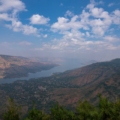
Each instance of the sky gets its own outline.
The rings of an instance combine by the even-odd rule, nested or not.
[[[19,56],[34,57],[39,57],[62,58],[66,58],[66,59],[70,58],[81,59],[81,58],[93,60],[107,60],[120,57],[120,0],[61,0],[4,0],[0,0],[0,54],[15,55]]]

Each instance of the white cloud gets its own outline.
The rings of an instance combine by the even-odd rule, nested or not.
[[[0,46],[3,47],[8,47],[12,44],[14,43],[5,42],[1,42],[3,43],[0,43]]]
[[[109,32],[109,30],[111,26],[111,25],[116,24],[120,24],[120,10],[116,10],[110,13],[107,11],[106,11],[102,8],[97,7],[95,6],[101,3],[96,4],[94,0],[92,1],[91,2],[91,3],[87,5],[85,9],[83,9],[82,13],[78,15],[73,15],[71,11],[67,11],[65,15],[66,15],[66,17],[58,17],[58,21],[52,24],[51,26],[51,30],[55,32],[58,32],[58,30],[60,34],[64,34],[64,32],[72,30],[79,30],[81,33],[84,29],[84,32],[90,32],[91,34],[90,36],[97,36],[95,37],[101,36],[101,37],[105,35],[106,32]],[[67,17],[68,14],[70,18],[65,18]],[[91,32],[92,30],[92,33]],[[88,37],[88,34],[87,35]]]
[[[116,9],[118,10],[115,10],[111,16],[114,24],[119,25],[120,23],[120,10]]]
[[[97,3],[103,5],[105,3],[102,1],[100,1]]]
[[[50,50],[71,51],[69,52],[76,51],[92,50],[95,51],[104,50],[108,49],[109,50],[114,50],[118,48],[114,44],[114,42],[116,42],[120,40],[115,36],[113,36],[109,35],[110,30],[115,30],[111,27],[115,24],[116,25],[120,25],[120,11],[119,9],[112,11],[114,12],[109,12],[100,7],[97,6],[102,3],[99,2],[98,4],[93,0],[92,2],[85,7],[81,13],[76,15],[72,13],[72,12],[68,10],[63,17],[58,17],[57,21],[51,25],[51,30],[58,33],[63,35],[64,36],[60,39],[55,39],[50,43],[45,43],[41,48],[37,48],[37,50]],[[23,11],[26,10],[23,2],[19,0],[10,0],[14,2],[13,3],[12,5],[8,0],[0,0],[0,20],[2,20],[6,21],[6,26],[16,32],[21,32],[27,35],[33,34],[34,35],[39,37],[39,30],[35,27],[31,26],[35,24],[37,25],[40,24],[47,24],[50,20],[50,19],[43,16],[44,15],[35,14],[30,17],[32,18],[29,18],[31,25],[29,24],[24,24],[19,20],[17,16],[17,12]],[[46,35],[40,34],[44,38],[48,37],[47,33]],[[30,45],[30,44],[26,42],[22,42],[21,45],[23,44]]]
[[[46,34],[42,36],[45,38],[47,38],[49,36]]]
[[[27,41],[23,41],[18,44],[24,46],[28,46],[32,45],[32,43]]]
[[[16,32],[22,32],[26,35],[28,35],[32,34],[39,37],[38,33],[38,29],[32,26],[28,25],[24,25],[19,21],[14,21],[16,20],[12,21],[12,24],[11,25],[7,25],[5,26],[11,29]]]
[[[118,38],[114,36],[115,37],[110,36],[106,36],[102,39],[98,38],[99,39],[92,41],[94,40],[89,40],[84,38],[85,36],[89,37],[91,36],[89,32],[86,32],[86,34],[82,34],[84,33],[77,31],[79,30],[71,30],[73,31],[68,31],[64,32],[64,34],[63,38],[59,39],[55,39],[51,41],[53,42],[45,43],[43,44],[42,47],[35,49],[38,50],[47,51],[51,51],[56,50],[56,52],[67,52],[69,53],[85,51],[89,50],[94,52],[99,51],[112,50],[116,50],[120,47],[118,47],[114,45],[113,44],[113,43],[118,41],[119,39]]]
[[[88,32],[86,32],[87,37],[90,37],[90,33]]]
[[[120,47],[118,45],[118,47],[114,45],[110,42],[107,42],[111,39],[112,40],[114,39],[107,36],[104,41],[99,40],[95,41],[92,41],[81,38],[78,38],[79,34],[76,38],[76,34],[75,37],[71,35],[67,35],[69,36],[65,36],[61,39],[56,39],[52,41],[53,42],[46,44],[48,43],[45,43],[41,46],[43,47],[37,48],[34,50],[47,51],[52,51],[56,50],[56,53],[61,52],[67,52],[69,54],[74,52],[77,53],[81,53],[81,51],[87,51],[89,50],[88,54],[91,50],[93,53],[97,51],[97,52],[109,50],[116,50]]]
[[[58,50],[66,52],[67,51],[71,52],[73,51],[77,52],[89,50],[96,52],[95,51],[115,50],[116,50],[120,47],[113,43],[120,41],[116,36],[113,36],[109,35],[111,29],[112,30],[114,31],[113,26],[115,24],[120,24],[120,11],[118,10],[111,12],[106,11],[102,8],[97,7],[98,4],[102,4],[100,3],[96,4],[94,0],[88,5],[87,5],[85,9],[83,9],[82,13],[78,15],[71,14],[70,10],[66,12],[65,17],[58,17],[58,18],[57,22],[53,23],[51,26],[51,30],[55,32],[60,32],[58,33],[63,34],[63,37],[60,39],[56,40],[56,39],[52,41],[52,42],[48,44],[44,44],[41,49],[42,50],[47,50],[45,49],[54,50]],[[106,34],[107,32],[107,36]]]
[[[60,6],[63,6],[63,3],[60,3]]]
[[[73,14],[72,12],[68,10],[67,12],[66,10],[65,17],[69,16],[67,17],[71,17],[74,16],[74,12]]]
[[[54,23],[51,27],[52,30],[54,31],[58,31],[62,32],[68,30],[75,29],[79,29],[84,27],[80,22],[78,19],[78,16],[77,15],[73,16],[69,21],[69,19],[64,17],[60,17],[58,18],[58,22]]]
[[[115,3],[112,3],[108,4],[108,7],[112,7],[114,4]]]
[[[0,20],[11,21],[11,20],[10,16],[6,13],[1,13],[0,16]]]
[[[93,19],[95,20],[91,20],[89,24],[91,26],[93,34],[100,36],[103,36],[110,26],[111,24],[111,20],[107,19],[102,20],[100,19]]]
[[[45,18],[44,16],[37,14],[33,15],[30,19],[30,23],[33,24],[46,24],[51,20],[49,18]]]
[[[26,10],[25,7],[24,3],[22,1],[18,0],[0,0],[0,20],[9,21],[11,21],[17,19],[17,13],[21,11],[25,11]]]
[[[59,21],[55,23],[50,27],[54,30],[64,30],[65,28],[65,30],[69,29],[67,26],[67,21],[69,20],[63,17],[59,17],[58,20]]]
[[[112,23],[112,19],[108,12],[106,10],[105,12],[103,8],[99,8],[95,7],[95,4],[89,4],[86,8],[90,11],[87,13],[91,15],[89,16],[94,18],[92,19],[88,18],[87,22],[88,21],[87,25],[88,24],[90,26],[91,26],[93,34],[101,36],[103,36],[105,33],[109,28]]]
[[[100,18],[104,10],[102,8],[98,8],[94,7],[89,9],[90,11],[91,16],[95,17],[96,18]]]
[[[10,10],[14,10],[14,12],[17,12],[25,10],[25,7],[24,3],[20,0],[0,0],[0,12],[6,12]]]
[[[38,29],[37,31],[37,28],[35,28],[32,26],[26,25],[21,26],[23,27],[23,33],[27,35],[32,34],[40,36],[37,34]]]
[[[120,40],[120,39],[115,36],[105,36],[104,39],[110,42],[115,42]]]
[[[118,9],[114,11],[114,14],[119,17],[120,17],[120,9],[119,11]]]
[[[34,35],[39,37],[40,35],[37,33],[39,32],[38,29],[30,25],[24,24],[20,21],[18,20],[17,13],[21,11],[25,11],[26,10],[25,7],[24,3],[22,1],[18,0],[0,0],[0,20],[7,22],[5,24],[5,26],[11,29],[16,32],[22,32],[27,35],[33,34]],[[8,22],[9,20],[9,24]]]

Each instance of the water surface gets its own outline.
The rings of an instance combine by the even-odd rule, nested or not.
[[[72,61],[74,60],[70,61],[68,63],[68,61],[63,63],[59,66],[57,66],[49,70],[45,70],[40,72],[33,73],[29,73],[28,76],[28,77],[14,78],[4,79],[0,79],[0,84],[5,83],[11,83],[17,80],[28,80],[34,78],[46,77],[50,76],[54,73],[60,72],[64,72],[64,71],[77,68],[83,66],[83,65],[84,64],[79,61]]]

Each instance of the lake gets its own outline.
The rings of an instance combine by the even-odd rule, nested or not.
[[[17,80],[28,80],[34,78],[46,77],[50,76],[54,73],[61,72],[63,72],[67,70],[73,69],[84,66],[84,64],[79,61],[72,61],[74,60],[70,61],[68,63],[68,61],[63,63],[59,66],[57,66],[49,70],[45,70],[40,72],[33,73],[29,73],[28,76],[28,77],[15,78],[5,79],[0,79],[0,84],[7,83],[11,83]]]

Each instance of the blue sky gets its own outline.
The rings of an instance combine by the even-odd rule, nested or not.
[[[105,60],[120,57],[120,52],[119,54],[120,48],[120,0],[105,0],[107,1],[99,0],[41,0],[0,0],[0,54],[4,54],[30,57],[35,56],[57,58],[74,58],[78,59],[83,58],[88,59]]]

